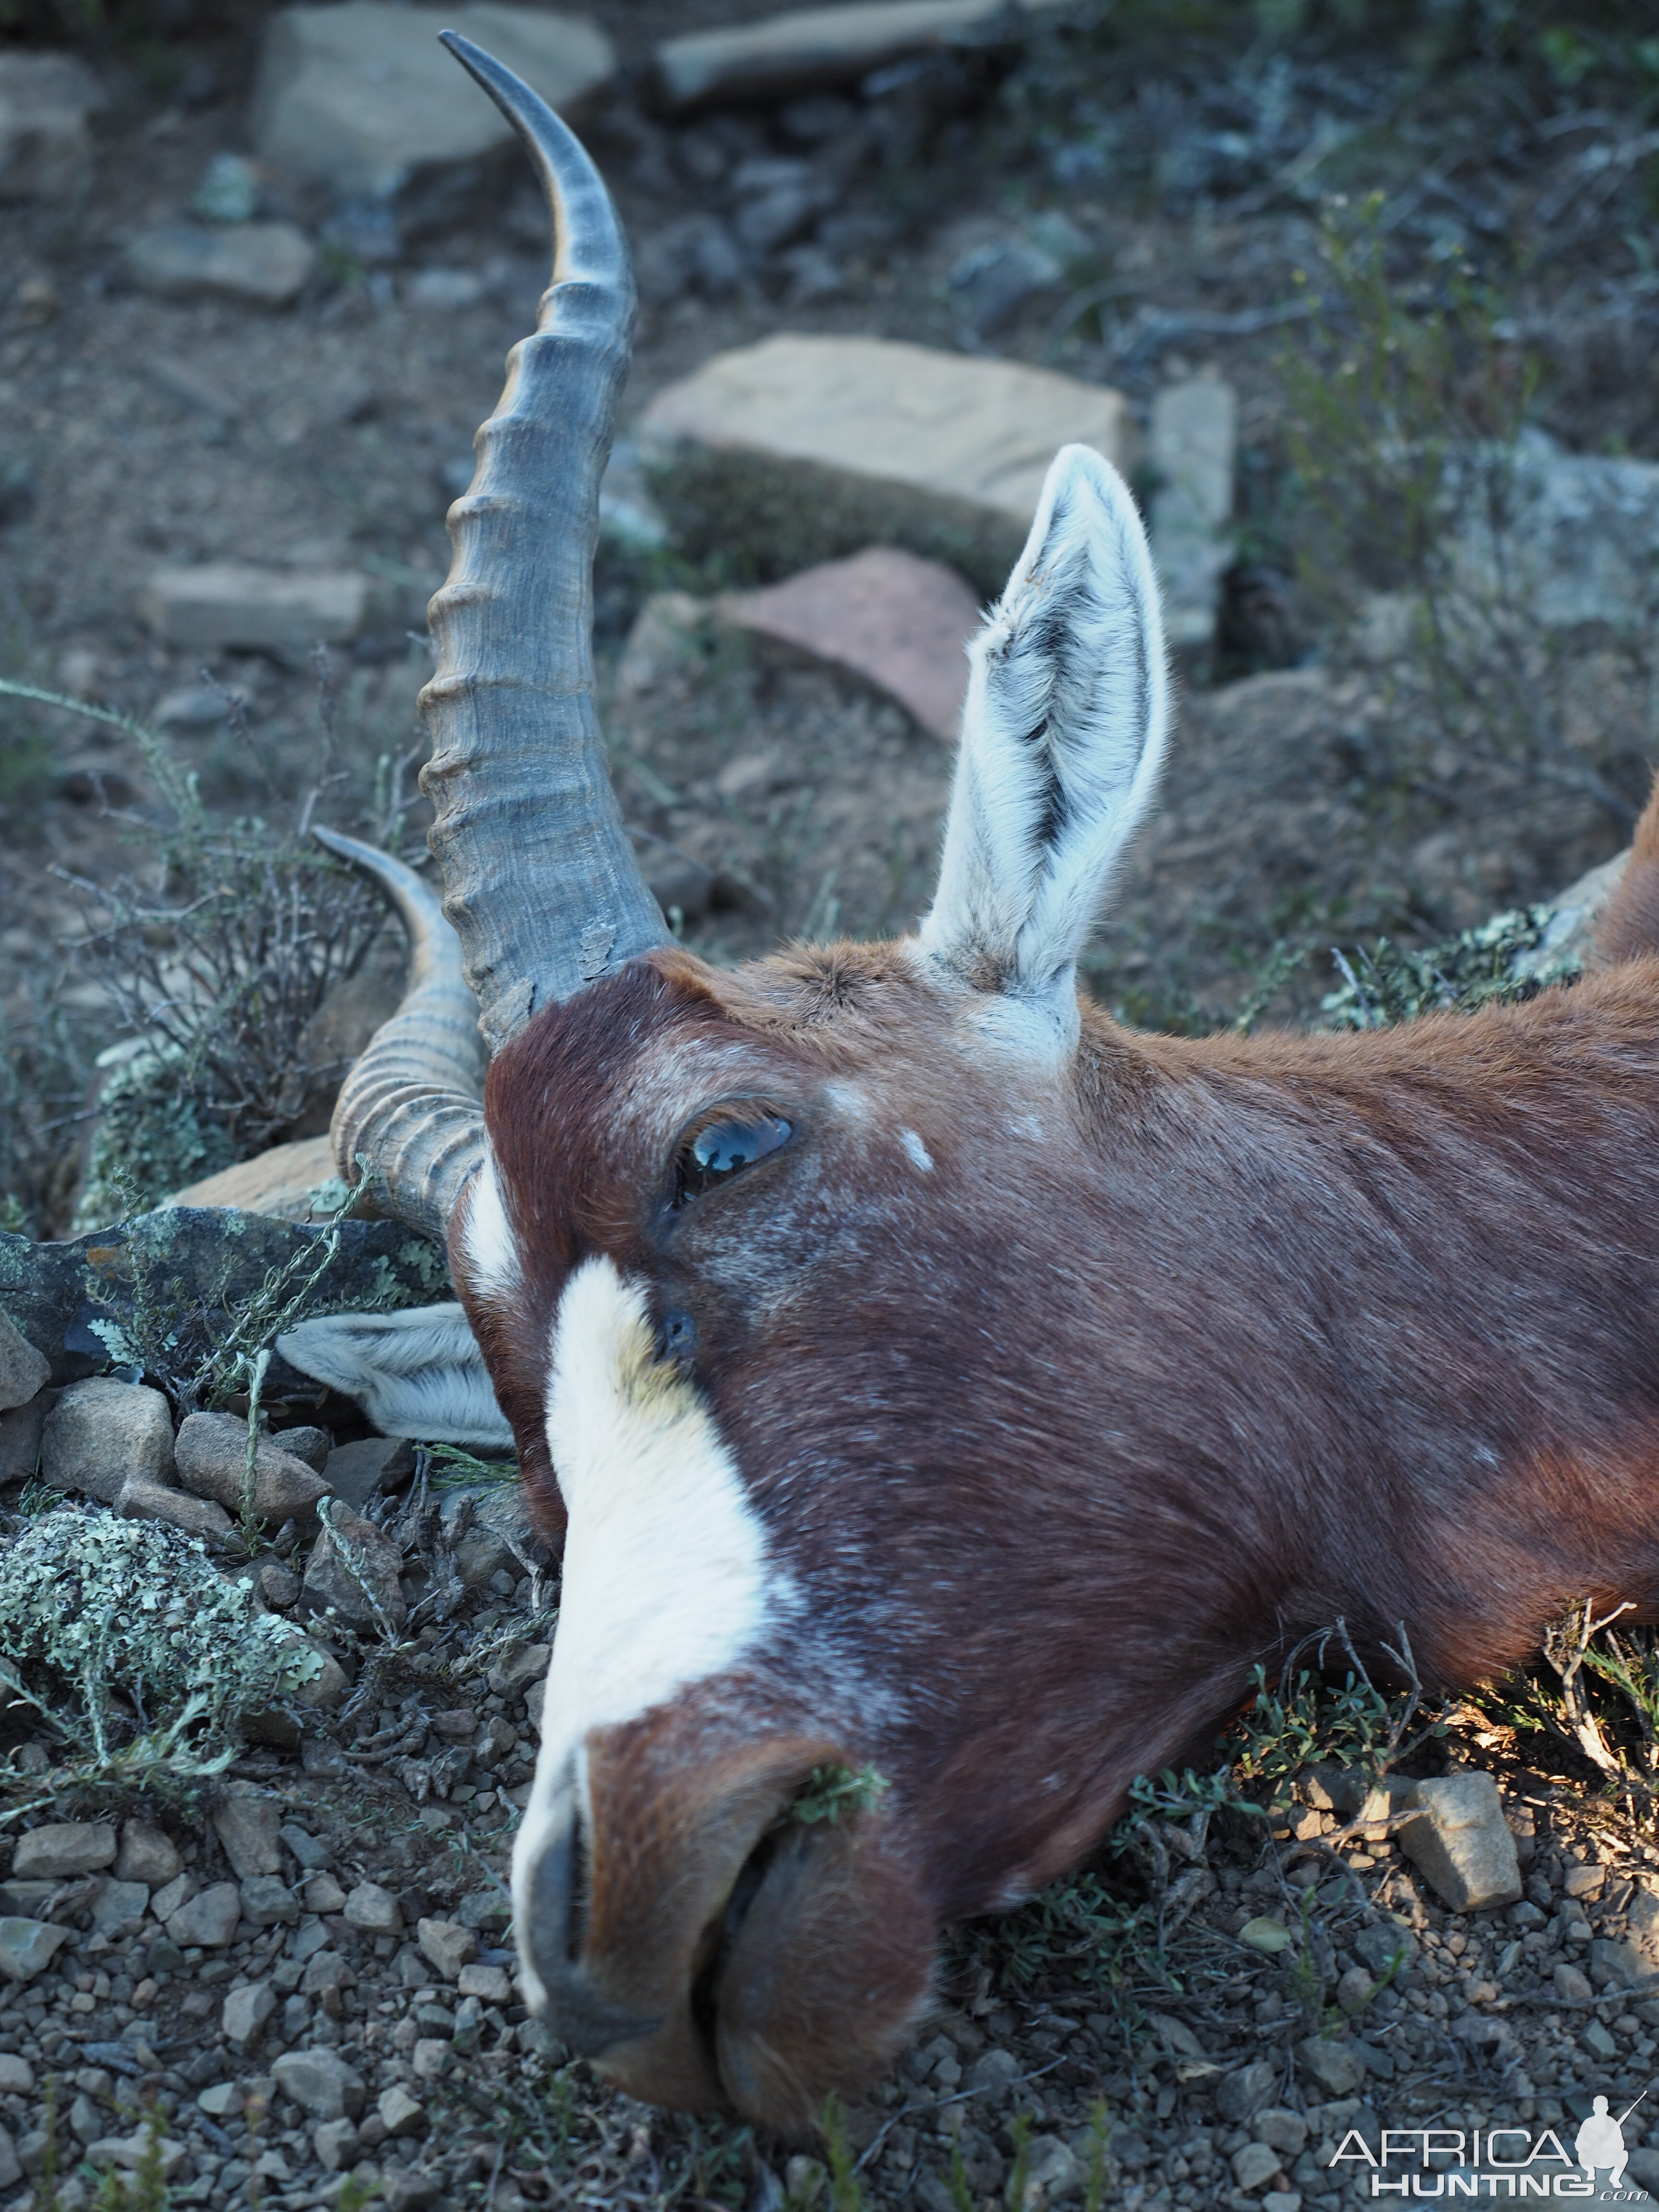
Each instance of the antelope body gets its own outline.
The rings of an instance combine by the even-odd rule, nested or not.
[[[1182,1041],[1127,1032],[1078,999],[1073,967],[1116,860],[1151,801],[1166,723],[1158,592],[1133,502],[1105,463],[1079,447],[1056,459],[1025,552],[978,641],[935,905],[914,939],[797,949],[718,972],[668,939],[621,830],[592,708],[590,570],[598,493],[632,309],[625,250],[599,180],[557,118],[484,55],[449,41],[523,133],[549,185],[559,241],[554,282],[452,519],[457,566],[432,611],[442,659],[425,698],[451,939],[418,878],[360,848],[408,918],[418,953],[410,999],[353,1072],[336,1117],[342,1169],[367,1158],[387,1208],[448,1233],[453,1278],[564,1580],[537,1776],[514,1858],[517,1936],[529,1996],[559,2036],[640,2096],[794,2125],[891,2057],[926,2002],[941,1921],[1014,1901],[1086,1855],[1121,1808],[1128,1783],[1203,1738],[1245,1692],[1251,1668],[1338,1615],[1373,1642],[1404,1626],[1425,1674],[1456,1685],[1518,1662],[1567,1597],[1659,1598],[1659,818],[1651,807],[1600,938],[1600,973],[1527,1004],[1364,1036]],[[792,1822],[791,1803],[824,1766],[876,1769],[885,1790],[837,1824]],[[349,1375],[379,1352],[346,1316],[283,1340],[313,1371]],[[479,1432],[454,1383],[451,1433]],[[459,1315],[442,1357],[466,1368]]]

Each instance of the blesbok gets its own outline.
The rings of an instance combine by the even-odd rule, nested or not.
[[[592,702],[590,579],[600,482],[633,304],[625,246],[600,179],[560,121],[484,54],[448,42],[520,129],[547,185],[558,240],[554,279],[452,517],[455,567],[431,610],[441,665],[425,694],[437,852],[458,959],[419,881],[378,859],[423,949],[415,989],[349,1079],[335,1121],[342,1166],[366,1158],[385,1206],[438,1231],[564,1580],[536,1779],[515,1854],[516,1932],[530,1996],[559,2036],[638,2096],[793,2125],[890,2057],[926,2002],[940,1923],[1016,1901],[1085,1856],[1121,1808],[1128,1783],[1201,1739],[1246,1692],[1250,1668],[1339,1614],[1370,1640],[1404,1623],[1425,1675],[1462,1685],[1523,1658],[1565,1598],[1659,1597],[1659,813],[1649,809],[1589,980],[1527,1003],[1370,1035],[1177,1039],[1125,1030],[1079,997],[1073,969],[1112,868],[1152,800],[1167,716],[1157,586],[1133,504],[1108,465],[1079,447],[1054,461],[1024,555],[977,640],[936,901],[914,938],[798,947],[735,971],[715,970],[671,940],[639,874],[608,783]],[[791,1819],[809,1777],[825,1766],[875,1770],[886,1787],[837,1824]],[[286,1340],[303,1360],[379,1357],[349,1317]],[[474,1018],[489,1058],[480,1108]]]

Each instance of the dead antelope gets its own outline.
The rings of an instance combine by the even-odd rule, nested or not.
[[[935,904],[912,939],[794,948],[734,973],[713,970],[672,941],[638,872],[607,780],[592,701],[590,575],[599,483],[629,344],[627,252],[599,177],[558,119],[489,58],[453,37],[450,45],[519,127],[547,184],[558,240],[554,280],[451,518],[455,566],[431,613],[441,663],[424,696],[438,854],[459,957],[419,882],[369,855],[410,915],[422,955],[411,998],[356,1066],[335,1121],[342,1166],[366,1156],[387,1208],[448,1235],[453,1275],[564,1579],[538,1770],[515,1857],[517,1936],[531,1997],[560,2037],[638,2096],[792,2125],[890,2057],[926,2002],[940,1922],[1008,1905],[1079,1861],[1119,1813],[1131,1778],[1176,1758],[1239,1700],[1252,1667],[1339,1614],[1374,1639],[1403,1620],[1425,1673],[1456,1685],[1518,1662],[1567,1596],[1630,1597],[1654,1618],[1659,1559],[1659,814],[1650,809],[1590,980],[1523,1005],[1371,1035],[1182,1040],[1126,1031],[1079,998],[1073,970],[1110,873],[1151,803],[1167,720],[1158,589],[1133,505],[1109,466],[1080,447],[1054,461],[1025,551],[977,640]],[[788,1817],[814,1768],[876,1769],[885,1792],[836,1826]],[[350,1321],[313,1324],[313,1361],[365,1357]],[[475,1016],[490,1063],[479,1108]]]

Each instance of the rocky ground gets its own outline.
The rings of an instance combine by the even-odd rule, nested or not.
[[[191,1792],[95,1793],[51,1783],[57,1751],[23,1725],[9,1730],[12,1859],[0,1897],[0,2197],[76,2211],[109,2167],[132,2169],[154,2113],[174,2202],[304,2207],[379,2187],[390,2206],[883,2204],[1325,2204],[1366,2197],[1380,2129],[1575,2130],[1599,2092],[1620,2112],[1652,2081],[1659,2032],[1654,1828],[1559,1739],[1467,1707],[1410,1769],[1497,1776],[1524,1896],[1461,1908],[1378,1817],[1350,1825],[1310,1781],[1276,1836],[1237,1815],[1176,1824],[1006,1920],[955,1934],[914,2051],[847,2118],[844,2169],[831,2179],[818,2149],[645,2110],[562,2060],[515,2001],[502,1881],[536,1740],[532,1688],[556,1591],[521,1526],[491,1539],[411,1461],[356,1499],[391,1552],[387,1622],[327,1620],[311,1525],[239,1559],[194,1489],[174,1493],[255,1605],[326,1644],[333,1703]],[[1540,777],[1525,752],[1429,726],[1396,624],[1340,625],[1297,568],[1298,477],[1287,442],[1284,355],[1304,328],[1322,196],[1380,191],[1400,286],[1426,313],[1465,267],[1503,291],[1497,358],[1524,344],[1542,365],[1532,416],[1573,450],[1651,454],[1656,436],[1644,78],[1637,49],[1556,27],[1505,55],[1312,27],[1278,41],[1199,9],[1190,30],[1139,19],[1080,52],[1059,34],[975,70],[796,112],[785,103],[665,122],[638,74],[655,37],[763,7],[615,4],[596,6],[629,68],[589,127],[638,249],[645,305],[626,417],[713,352],[779,330],[870,333],[1044,364],[1123,389],[1142,423],[1168,382],[1213,365],[1240,395],[1239,540],[1216,652],[1192,661],[1166,800],[1096,948],[1095,987],[1134,1019],[1198,1026],[1232,1013],[1274,954],[1314,956],[1277,1011],[1314,1009],[1331,939],[1387,930],[1416,942],[1553,890],[1620,845],[1649,762],[1650,671],[1601,634],[1572,642],[1573,743],[1615,799]],[[378,828],[420,755],[411,702],[428,663],[421,609],[447,562],[441,519],[545,273],[538,216],[522,197],[377,260],[322,206],[281,205],[324,249],[290,309],[157,300],[126,282],[129,237],[189,203],[215,155],[243,150],[256,23],[104,47],[91,197],[0,210],[0,580],[4,672],[159,720],[216,814],[289,815],[321,783],[337,818]],[[609,546],[599,582],[608,725],[628,817],[684,877],[688,935],[713,957],[741,957],[786,934],[897,928],[924,903],[951,763],[937,738],[867,688],[748,649],[700,615],[675,627],[653,594],[748,582],[743,556],[646,556]],[[156,829],[156,790],[125,736],[4,703],[0,727],[0,942],[11,1052],[0,1124],[11,1225],[64,1231],[93,1057],[114,1040],[108,990],[73,950],[82,910],[71,885],[141,864]],[[228,558],[373,580],[357,636],[328,653],[204,653],[158,641],[140,611],[155,564]],[[812,211],[769,244],[752,166],[767,162]],[[1358,580],[1373,614],[1396,580],[1384,568]],[[1630,2176],[1659,2182],[1659,2127]],[[343,1410],[313,1456],[358,1437]]]

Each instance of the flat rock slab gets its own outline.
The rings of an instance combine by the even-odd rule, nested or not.
[[[0,54],[0,203],[34,200],[73,204],[89,188],[92,173],[92,149],[87,118],[106,97],[97,80],[82,62],[66,53],[8,51]]]
[[[368,579],[357,571],[295,571],[227,562],[191,567],[163,567],[154,570],[139,593],[138,612],[157,637],[167,644],[204,651],[231,649],[303,653],[317,643],[342,643],[358,635],[370,600]]]
[[[182,301],[222,296],[250,304],[276,307],[289,305],[300,294],[316,264],[316,249],[302,231],[290,222],[271,222],[210,227],[183,222],[161,226],[138,234],[128,244],[122,258],[125,273],[137,288],[162,298]]]
[[[846,561],[822,563],[778,585],[746,593],[727,595],[716,603],[720,617],[741,629],[834,667],[897,701],[925,730],[948,744],[957,738],[969,676],[964,648],[981,620],[980,602],[970,586],[953,570],[896,547],[871,547]]]
[[[166,1312],[178,1340],[170,1354],[187,1373],[216,1347],[264,1294],[268,1278],[291,1269],[295,1285],[326,1261],[313,1294],[319,1305],[339,1307],[359,1302],[426,1304],[446,1294],[447,1275],[440,1249],[398,1223],[347,1220],[334,1231],[234,1212],[168,1208],[64,1242],[41,1243],[0,1232],[0,1307],[51,1361],[53,1382],[71,1382],[109,1364],[109,1330],[142,1329],[134,1310]],[[268,1378],[265,1401],[272,1407],[295,1392],[314,1402],[316,1387],[277,1358]]]
[[[238,1207],[278,1219],[304,1221],[313,1218],[313,1201],[319,1191],[336,1178],[337,1171],[331,1138],[325,1135],[276,1146],[256,1158],[194,1182],[167,1201],[173,1206],[205,1207]]]
[[[852,82],[885,64],[933,47],[1009,43],[1024,26],[1024,19],[1057,3],[1055,0],[1027,0],[1024,6],[1010,6],[1007,0],[862,0],[862,3],[787,11],[751,23],[685,34],[660,44],[653,59],[657,89],[665,105],[678,111],[704,103],[743,101]]]
[[[608,39],[586,18],[479,0],[437,16],[428,9],[373,0],[344,0],[344,4],[287,8],[271,16],[265,27],[252,109],[252,141],[258,155],[294,179],[340,194],[394,200],[406,227],[426,228],[458,216],[518,156],[512,131],[492,102],[474,87],[436,40],[440,28],[453,27],[487,50],[562,114],[574,110],[612,75],[616,59]]]
[[[765,575],[779,577],[873,544],[897,544],[956,568],[985,593],[999,592],[1025,540],[1048,465],[1061,445],[1082,441],[1127,471],[1133,459],[1133,427],[1122,394],[1018,363],[982,360],[881,338],[783,334],[720,355],[655,396],[639,424],[635,441],[665,514],[690,550],[741,548]]]
[[[118,1846],[115,1828],[105,1823],[61,1822],[46,1824],[19,1837],[14,1857],[13,1875],[14,1880],[65,1880],[108,1868],[116,1858]]]

